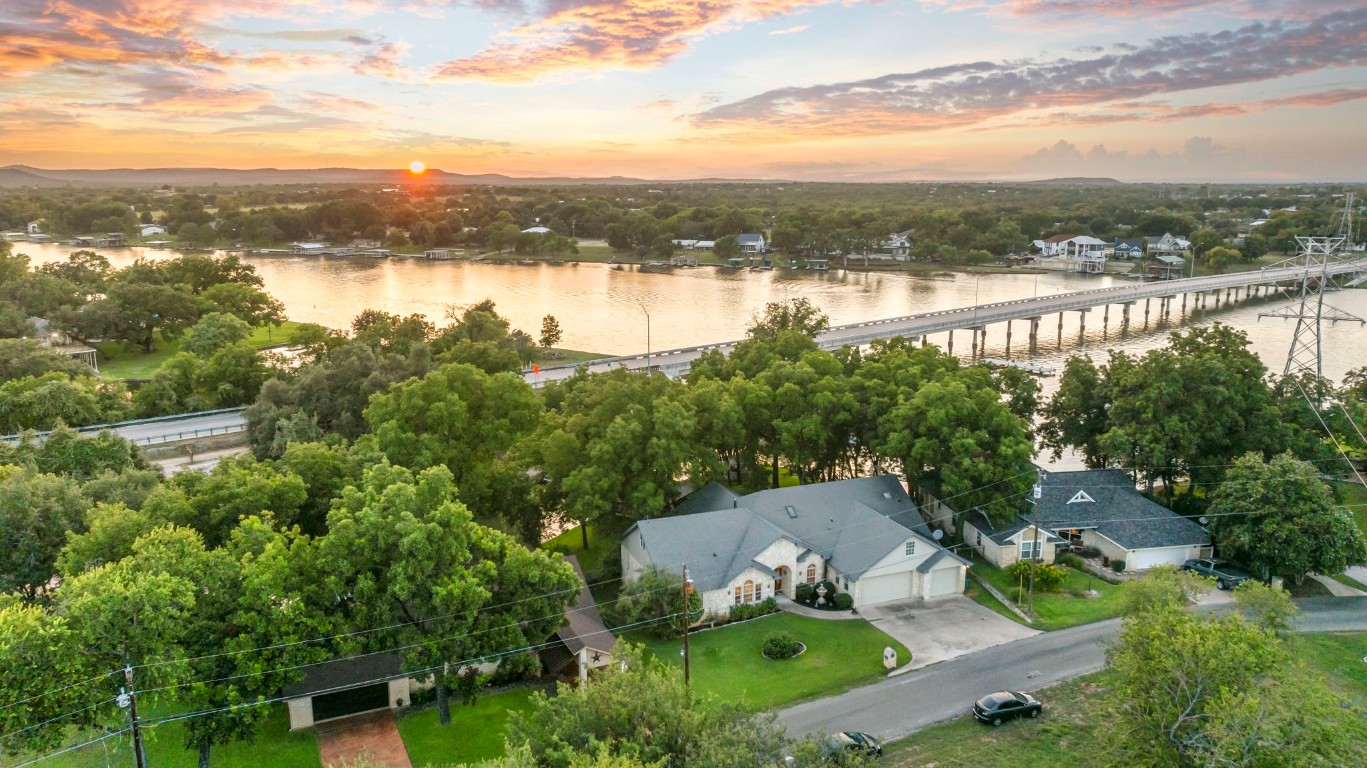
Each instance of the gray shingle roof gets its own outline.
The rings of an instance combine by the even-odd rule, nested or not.
[[[283,693],[286,698],[297,698],[327,693],[384,682],[402,677],[401,667],[402,661],[398,652],[383,652],[335,659],[306,667],[303,680],[284,687]]]
[[[1127,550],[1188,545],[1208,545],[1210,541],[1204,529],[1194,521],[1177,514],[1138,493],[1128,473],[1117,470],[1090,470],[1086,471],[1049,473],[1045,478],[1038,510],[1040,525],[1055,531],[1072,528],[1091,528]],[[1068,502],[1080,493],[1084,493],[1094,501]]]
[[[1031,524],[1029,520],[1019,516],[1000,526],[994,526],[987,517],[977,510],[973,510],[966,515],[965,520],[998,545],[1006,545],[1011,543],[1011,537],[1028,528]],[[1045,541],[1049,543],[1058,543],[1063,540],[1059,537],[1045,531],[1046,537]],[[1041,528],[1045,527],[1041,520]]]
[[[674,516],[720,510],[735,507],[734,503],[741,495],[718,482],[713,481],[685,496],[676,503],[672,511]]]
[[[754,558],[778,539],[785,538],[822,555],[843,573],[855,578],[914,535],[937,547],[897,476],[880,476],[767,490],[734,499],[735,507],[707,512],[638,521],[628,532],[638,531],[650,561],[676,571],[686,562],[696,586],[704,591],[721,588],[754,563]]]
[[[762,235],[757,233],[743,233],[737,235],[736,238],[738,244],[760,243],[763,239]]]
[[[615,646],[617,639],[608,629],[602,619],[595,601],[589,589],[581,566],[574,556],[566,556],[565,560],[571,564],[582,586],[573,606],[566,612],[568,623],[557,631],[556,635],[570,651],[576,653],[585,647],[603,651],[611,651]]]

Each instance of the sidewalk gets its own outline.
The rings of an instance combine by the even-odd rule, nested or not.
[[[850,610],[834,611],[819,610],[797,603],[780,593],[775,598],[780,610],[815,619],[826,620],[861,620],[865,618]]]
[[[1354,597],[1367,596],[1367,593],[1347,585],[1341,583],[1331,578],[1314,573],[1310,573],[1310,577],[1324,586],[1334,597]]]

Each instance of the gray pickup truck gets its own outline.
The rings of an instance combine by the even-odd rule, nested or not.
[[[1235,588],[1245,581],[1252,578],[1251,574],[1226,561],[1220,561],[1212,559],[1201,559],[1197,560],[1186,560],[1182,569],[1215,578],[1217,587],[1222,590],[1226,590]]]

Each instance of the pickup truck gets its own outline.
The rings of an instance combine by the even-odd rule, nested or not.
[[[1253,576],[1229,562],[1210,559],[1200,559],[1198,560],[1186,560],[1182,568],[1184,570],[1215,578],[1217,587],[1222,590],[1235,588]]]

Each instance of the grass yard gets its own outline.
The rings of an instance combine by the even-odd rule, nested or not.
[[[1055,630],[1118,617],[1122,613],[1121,586],[1112,584],[1089,574],[1066,567],[1068,578],[1063,588],[1055,593],[1036,592],[1034,596],[1034,629]],[[969,574],[971,579],[984,579],[1014,602],[1019,595],[1022,610],[1027,602],[1014,578],[1004,571],[993,566],[975,554]],[[1016,621],[1020,619],[1009,611],[1000,610],[987,602],[997,603],[990,595],[982,595],[977,601]],[[1090,589],[1100,592],[1100,597],[1090,598],[1080,595]]]
[[[541,548],[550,551],[575,556],[586,574],[596,573],[600,570],[605,557],[615,557],[619,555],[618,542],[611,536],[599,535],[594,527],[588,527],[589,546],[587,550],[582,546],[583,536],[579,525],[566,530],[557,536],[542,543]]]
[[[398,727],[413,765],[417,768],[443,768],[502,756],[504,752],[504,734],[509,715],[514,712],[525,713],[532,710],[531,689],[519,689],[479,698],[475,706],[461,706],[458,699],[452,702],[452,723],[445,727],[438,725],[436,708],[432,707],[405,715],[398,722]]]
[[[882,765],[888,768],[1007,768],[1022,765],[1044,765],[1097,767],[1113,764],[1107,750],[1110,724],[1097,714],[1114,676],[1105,671],[1047,688],[1036,694],[1045,704],[1044,716],[1037,720],[1018,720],[993,729],[966,715],[924,730],[888,746]],[[1328,676],[1332,685],[1360,706],[1367,702],[1367,665],[1361,661],[1367,654],[1367,633],[1302,634],[1290,640],[1292,654]]]
[[[1356,521],[1360,531],[1367,535],[1367,487],[1354,483],[1337,482],[1331,484],[1337,493],[1342,499],[1342,504],[1348,508]]]
[[[1367,592],[1367,584],[1358,581],[1345,574],[1338,574],[1331,577],[1335,580],[1347,586]]]
[[[211,753],[211,764],[223,768],[247,766],[254,768],[321,768],[321,761],[315,734],[312,730],[289,732],[286,708],[282,705],[272,706],[269,717],[260,729],[254,742],[237,742],[214,747]],[[148,763],[159,768],[197,768],[199,754],[183,748],[185,732],[182,723],[173,722],[143,731]],[[132,750],[130,738],[126,735],[38,762],[44,768],[103,768],[132,765]],[[0,756],[0,766],[11,766],[36,757],[31,756]],[[168,712],[155,709],[143,718],[148,721]]]
[[[695,691],[728,702],[742,702],[756,709],[776,708],[804,700],[831,695],[884,678],[882,650],[891,645],[897,652],[900,665],[910,661],[909,650],[863,620],[836,621],[815,619],[782,612],[759,619],[690,635],[692,687]],[[809,648],[801,657],[785,660],[767,660],[760,654],[764,636],[781,630],[789,632]],[[632,642],[644,644],[648,652],[672,666],[682,667],[680,639],[660,640],[637,631],[625,635]]]
[[[538,348],[538,354],[543,355],[538,362],[542,367],[557,366],[580,363],[604,358],[612,356],[606,354],[553,347],[545,350]]]
[[[159,339],[153,352],[145,353],[138,349],[128,350],[120,342],[102,342],[94,345],[99,352],[100,375],[105,378],[118,379],[150,379],[162,364],[179,350],[179,341]],[[293,332],[300,324],[293,321],[286,321],[281,325],[254,329],[253,334],[246,341],[259,348],[286,343]]]

